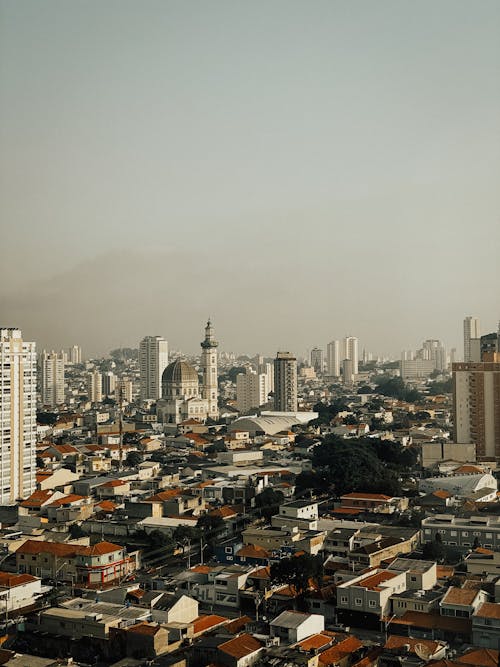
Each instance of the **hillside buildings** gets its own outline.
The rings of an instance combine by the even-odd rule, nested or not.
[[[34,342],[24,342],[20,329],[2,328],[0,332],[0,505],[13,505],[17,499],[28,496],[35,490],[36,456],[36,347]]]

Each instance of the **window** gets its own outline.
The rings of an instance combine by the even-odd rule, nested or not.
[[[416,582],[417,581],[417,577],[415,576],[411,576],[410,579],[412,582]]]
[[[468,537],[468,533],[467,531],[463,531],[462,533],[462,537]]]
[[[341,596],[340,598],[340,602],[344,604],[346,604],[348,601],[348,597],[346,596]]]
[[[227,554],[231,554],[232,552],[232,547],[225,547],[225,553]]]
[[[376,602],[373,600],[369,600],[369,607],[374,608],[376,606]]]
[[[355,598],[355,605],[360,606],[362,605],[362,599],[360,598]]]

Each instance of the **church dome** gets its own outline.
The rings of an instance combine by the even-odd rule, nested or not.
[[[195,369],[187,362],[177,359],[166,367],[162,375],[162,385],[168,384],[173,385],[181,385],[185,383],[191,383],[195,382],[198,383],[198,375]]]

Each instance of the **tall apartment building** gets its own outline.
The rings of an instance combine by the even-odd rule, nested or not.
[[[115,389],[115,397],[118,402],[121,395],[121,400],[124,402],[131,403],[133,399],[133,384],[131,380],[127,378],[120,378],[122,379],[117,379]]]
[[[315,372],[321,374],[324,369],[324,354],[322,349],[316,347],[311,350],[310,357],[310,362],[312,367],[314,368]]]
[[[348,336],[344,338],[343,343],[342,356],[342,360],[349,359],[352,363],[352,371],[353,375],[357,375],[358,373],[359,358],[358,349],[358,344],[359,342],[357,338]]]
[[[500,354],[496,353],[486,354],[483,362],[456,363],[452,365],[453,385],[454,431],[454,441],[460,444],[475,443],[477,457],[500,457]]]
[[[113,372],[105,372],[102,376],[102,393],[105,397],[115,393],[116,385],[116,377]]]
[[[36,437],[37,433],[36,420],[36,347],[34,342],[24,342],[20,329],[8,328],[0,328],[0,505],[12,505],[20,498],[26,498],[34,492],[36,487]]]
[[[297,361],[295,356],[288,352],[278,352],[274,362],[275,389],[274,390],[274,407],[276,411],[293,412],[297,411]]]
[[[139,351],[140,383],[140,394],[141,400],[158,400],[161,396],[161,380],[163,372],[168,364],[168,343],[162,336],[147,336],[140,342]]]
[[[334,340],[327,344],[327,369],[328,375],[336,377],[340,377],[340,365],[341,361],[340,356],[340,343],[338,340]]]
[[[468,362],[472,361],[471,352],[471,339],[480,339],[480,325],[479,318],[472,316],[467,316],[464,320],[463,324],[464,332],[464,362]]]
[[[258,373],[251,369],[247,369],[245,373],[238,374],[236,378],[236,407],[241,412],[247,412],[253,408],[257,408],[267,402],[270,387],[267,373]]]
[[[103,395],[102,392],[102,377],[101,373],[97,371],[90,372],[87,376],[87,392],[89,400],[93,403],[98,403],[102,402]]]
[[[434,369],[442,371],[446,369],[447,365],[447,358],[446,349],[442,342],[436,339],[428,339],[423,342],[420,358],[425,361],[432,361],[433,363]]]
[[[342,369],[343,381],[344,385],[348,386],[352,386],[354,381],[353,364],[352,360],[345,358],[342,363]]]
[[[40,371],[41,375],[40,380],[41,404],[52,408],[64,403],[65,399],[65,366],[64,355],[53,351],[49,352],[43,350],[40,360]]]
[[[82,364],[82,351],[81,347],[77,345],[74,345],[68,349],[68,362],[71,364]]]

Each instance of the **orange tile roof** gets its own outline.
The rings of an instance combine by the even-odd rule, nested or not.
[[[229,620],[225,617],[213,614],[209,615],[202,615],[197,618],[193,621],[193,630],[195,634],[198,634],[215,627],[223,624]]]
[[[6,572],[0,571],[0,587],[10,588],[14,587],[30,582],[36,581],[37,577],[27,574],[14,574]]]
[[[438,579],[450,578],[454,576],[455,570],[453,567],[449,566],[440,565],[438,564],[436,568],[436,575]]]
[[[498,650],[487,648],[473,648],[461,656],[456,658],[457,662],[482,667],[496,667],[499,663],[500,652]]]
[[[146,499],[148,501],[161,502],[169,500],[183,493],[183,490],[179,488],[175,488],[173,489],[169,489],[158,493]]]
[[[455,587],[450,587],[442,599],[442,603],[450,604],[455,605],[460,605],[471,606],[478,593],[478,590],[462,589]]]
[[[154,625],[144,621],[141,622],[128,628],[127,627],[127,632],[137,634],[150,636],[154,636],[160,629],[160,625]]]
[[[210,516],[218,516],[224,519],[227,518],[231,518],[237,516],[237,512],[236,512],[231,508],[227,506],[223,506],[219,508],[211,511],[209,513]]]
[[[253,572],[248,576],[251,578],[266,579],[270,579],[270,567],[266,566],[259,569]]]
[[[447,491],[442,489],[438,489],[431,494],[439,498],[444,499],[451,497],[451,494]]]
[[[334,665],[344,658],[350,655],[364,646],[361,641],[355,637],[351,636],[323,652],[319,656],[319,662],[323,665]]]
[[[350,492],[352,493],[345,494],[341,496],[341,501],[343,498],[352,499],[356,499],[377,500],[389,500],[393,497],[382,494],[371,493],[357,492]]]
[[[249,655],[257,651],[262,648],[262,643],[249,634],[244,633],[218,646],[218,650],[231,656],[239,660],[240,659]]]
[[[190,571],[198,573],[206,574],[210,573],[212,568],[210,566],[204,565],[198,565],[191,568],[190,567]]]
[[[500,603],[486,602],[479,607],[475,613],[476,617],[483,617],[496,619],[500,619]]]
[[[245,628],[247,624],[252,622],[251,617],[247,616],[241,616],[229,622],[224,626],[224,630],[228,632],[236,634]]]
[[[106,488],[112,488],[122,486],[130,483],[123,480],[111,480],[109,481],[104,483],[98,486]]]
[[[235,554],[239,557],[268,559],[270,556],[269,552],[263,548],[259,546],[253,545],[245,545]]]
[[[441,647],[440,643],[435,641],[398,635],[390,635],[383,648],[392,649],[400,648],[406,645],[410,646],[410,651],[414,654],[416,645],[421,644],[425,646],[430,651],[430,655],[435,654]]]
[[[371,590],[379,590],[381,584],[392,579],[398,575],[392,572],[384,571],[377,573],[373,574],[359,581],[352,585],[362,587]]]
[[[89,556],[104,555],[112,553],[118,551],[120,551],[124,548],[116,544],[105,541],[101,542],[91,546],[83,547],[81,554]]]
[[[62,444],[60,445],[52,445],[53,449],[54,448],[61,453],[77,453],[77,449],[71,445],[67,444]]]
[[[401,617],[394,618],[390,624],[397,625],[413,626],[421,628],[436,629],[437,628],[457,633],[470,634],[472,626],[471,619],[467,618],[460,618],[444,616],[433,613],[408,611]]]
[[[85,547],[81,545],[51,542],[47,541],[43,541],[27,540],[16,550],[15,554],[23,554],[38,555],[44,553],[49,553],[59,557],[73,557],[81,553]]]
[[[103,500],[98,503],[97,507],[107,512],[111,512],[115,510],[118,506],[117,504],[112,501],[108,500]]]
[[[471,465],[462,465],[462,466],[458,468],[453,471],[453,474],[457,474],[480,473],[484,472],[484,469],[482,467]]]
[[[298,643],[298,645],[301,649],[305,651],[309,651],[313,649],[318,649],[328,645],[332,642],[332,637],[320,633],[311,636],[305,639]]]
[[[75,494],[70,494],[52,502],[47,506],[52,507],[57,507],[68,504],[72,504],[78,502],[87,498],[88,497]]]
[[[47,490],[37,490],[28,498],[21,503],[21,507],[32,508],[38,508],[49,501],[52,496],[55,492],[49,489]]]

